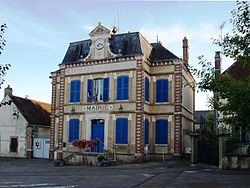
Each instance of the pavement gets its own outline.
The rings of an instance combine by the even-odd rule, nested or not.
[[[232,188],[237,187],[250,187],[250,170],[221,170],[215,167],[198,164],[199,165],[192,165],[188,160],[176,160],[161,162],[151,162],[128,164],[120,164],[116,166],[105,167],[85,166],[54,166],[49,160],[43,159],[29,159],[7,158],[0,158],[0,188],[23,187],[56,188],[68,188],[81,187],[94,188],[105,187],[118,188],[136,187],[140,188],[149,187],[158,187],[189,188],[224,187],[228,187]]]

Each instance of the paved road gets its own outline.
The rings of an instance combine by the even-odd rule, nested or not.
[[[121,188],[130,187],[200,187],[204,188],[207,187],[250,187],[250,170],[224,171],[199,165],[195,166],[191,166],[188,161],[169,161],[164,163],[156,162],[150,162],[139,164],[122,164],[117,166],[107,167],[79,166],[69,166],[55,167],[48,160],[34,159],[29,160],[27,159],[0,158],[0,188],[5,188],[10,187],[17,188],[21,187],[58,188],[91,187],[117,187]]]

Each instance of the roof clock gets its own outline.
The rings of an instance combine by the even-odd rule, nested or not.
[[[110,49],[110,45],[111,31],[102,25],[100,21],[97,26],[89,33],[89,35],[91,38],[91,42],[90,51],[88,55],[84,58],[84,61],[93,60],[98,60],[108,58],[116,57],[116,54],[113,54]]]
[[[103,38],[98,38],[95,43],[95,46],[97,50],[100,50],[104,48],[105,42]]]

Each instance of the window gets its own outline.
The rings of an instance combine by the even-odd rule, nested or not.
[[[156,102],[168,102],[168,79],[160,79],[162,80],[157,80],[156,83]]]
[[[80,102],[80,89],[81,81],[79,80],[72,80],[70,84],[70,102]]]
[[[127,76],[119,76],[117,79],[117,98],[115,99],[120,100],[128,100],[129,98],[129,77]]]
[[[103,84],[104,82],[103,91],[103,100],[104,102],[108,102],[109,100],[109,78],[104,78],[103,81],[104,79]]]
[[[168,120],[156,120],[156,144],[168,144]]]
[[[145,101],[149,102],[149,80],[146,76],[145,79]]]
[[[116,119],[116,144],[128,144],[128,119],[126,118],[120,118]]]
[[[105,102],[109,101],[109,78],[105,78],[103,79],[93,79],[95,80],[90,79],[88,80],[87,93],[87,101],[90,102],[101,102],[99,101]]]
[[[144,124],[144,145],[148,144],[149,129],[149,123],[148,119],[145,119]]]
[[[79,126],[80,122],[79,119],[70,119],[69,124],[69,142],[71,142],[75,140],[79,140]]]
[[[10,140],[11,138],[10,143],[10,152],[17,152],[18,150],[18,141],[17,137],[11,137]]]
[[[93,80],[92,79],[88,79],[87,86],[87,100],[88,102],[92,102],[93,100]]]
[[[94,102],[103,101],[103,79],[95,79],[94,81],[93,79],[94,87],[94,93],[93,91],[94,98]]]

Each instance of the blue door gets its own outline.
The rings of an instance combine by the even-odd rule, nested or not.
[[[104,146],[104,120],[100,119],[96,120],[92,120],[91,131],[91,139],[98,139],[100,140],[100,144],[96,146],[96,147],[91,150],[93,152],[103,152]]]

